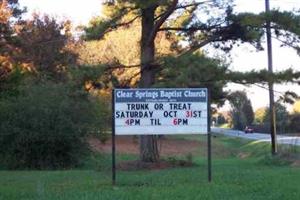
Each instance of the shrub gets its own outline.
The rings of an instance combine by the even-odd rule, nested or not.
[[[30,84],[22,88],[18,97],[2,99],[0,102],[0,163],[7,168],[14,169],[46,169],[69,168],[79,165],[82,157],[88,152],[88,148],[85,138],[88,133],[96,132],[102,129],[104,123],[100,123],[107,115],[107,109],[102,103],[88,96],[85,92],[76,90],[67,84],[46,82],[41,84]]]

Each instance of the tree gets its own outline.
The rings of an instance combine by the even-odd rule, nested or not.
[[[229,93],[228,99],[231,105],[232,109],[231,111],[232,119],[233,126],[235,129],[242,130],[248,125],[251,125],[254,119],[254,115],[252,107],[251,102],[244,91],[237,91],[230,94]]]
[[[19,24],[20,27],[17,33],[18,38],[19,42],[19,47],[22,51],[18,59],[23,62],[28,63],[32,71],[43,74],[47,73],[56,76],[65,72],[67,67],[73,64],[75,64],[76,56],[73,52],[66,48],[66,46],[71,40],[71,33],[70,35],[71,23],[68,21],[58,23],[54,18],[52,18],[46,15],[44,16],[40,16],[34,13],[33,19],[25,21]]]
[[[255,122],[259,124],[262,124],[264,121],[264,116],[266,115],[267,109],[266,107],[262,107],[258,109],[255,111]]]
[[[109,66],[113,65],[114,66],[111,70],[109,67],[106,71],[108,75],[114,74],[118,82],[115,86],[122,87],[137,87],[140,77],[140,68],[139,64],[140,56],[139,40],[141,36],[141,27],[139,21],[135,21],[135,22],[125,27],[121,27],[115,31],[107,33],[102,40],[82,41],[75,50],[78,55],[78,65],[87,65],[96,67],[100,64],[106,64]],[[157,48],[155,49],[157,57],[162,57],[168,55],[173,55],[177,52],[173,48],[174,37],[173,38],[162,32],[157,35],[155,42]],[[100,19],[96,17],[90,21],[91,24],[95,23]],[[129,66],[131,65],[137,65],[134,67],[121,67],[124,66]]]
[[[217,124],[220,125],[225,124],[226,123],[226,119],[225,118],[220,112],[217,117]]]
[[[0,96],[2,92],[7,93],[9,88],[15,88],[19,78],[19,70],[14,67],[17,63],[14,59],[15,54],[16,54],[20,51],[16,46],[17,41],[17,37],[15,35],[14,22],[16,23],[20,21],[20,17],[23,12],[24,11],[19,8],[17,0],[1,0],[0,3]]]
[[[209,58],[204,55],[199,53],[189,54],[184,55],[179,59],[173,56],[168,56],[163,59],[164,67],[160,71],[156,73],[154,87],[187,87],[191,88],[204,87],[210,88],[211,98],[212,103],[222,105],[226,98],[227,93],[222,90],[226,86],[226,81],[222,81],[222,77],[225,73],[227,69],[227,65],[223,63],[223,61],[216,59]],[[176,70],[173,69],[176,67]]]
[[[45,81],[40,80],[36,85],[36,77],[32,76],[23,81],[20,90],[20,94],[14,97],[0,98],[0,162],[1,166],[12,169],[65,169],[71,167],[78,166],[88,151],[87,137],[92,134],[98,134],[106,129],[109,117],[107,104],[83,90],[82,85],[76,83],[82,81],[70,73],[70,78],[67,82]]]
[[[293,132],[298,133],[300,132],[300,113],[292,113],[294,114],[290,115],[290,119],[289,130]]]
[[[293,106],[293,112],[296,113],[300,113],[300,100],[299,100],[295,102]]]
[[[12,22],[17,22],[21,19],[20,18],[21,15],[24,11],[19,8],[18,4],[18,0],[1,0],[0,3],[0,52],[0,56],[5,56],[2,54],[7,54],[12,52],[10,52],[11,48],[10,45],[14,45],[16,41],[15,39],[16,39],[13,33],[14,33],[14,24],[16,24]]]
[[[140,69],[141,77],[139,87],[151,87],[155,82],[155,77],[157,73],[162,65],[157,62],[155,54],[155,42],[158,32],[164,31],[182,38],[187,44],[185,49],[177,56],[178,60],[183,55],[191,53],[208,44],[214,44],[215,48],[220,48],[226,51],[230,50],[233,44],[238,41],[243,42],[248,42],[261,49],[260,42],[264,32],[264,25],[267,19],[275,25],[273,27],[276,32],[277,38],[283,40],[285,45],[288,45],[298,49],[297,43],[300,39],[296,36],[300,34],[298,23],[299,17],[292,13],[275,11],[268,13],[255,14],[249,13],[234,14],[230,1],[189,1],[167,0],[162,1],[158,0],[143,1],[139,0],[122,1],[118,0],[113,0],[105,2],[104,10],[105,17],[92,26],[86,29],[87,37],[95,39],[100,38],[103,34],[114,30],[121,26],[125,26],[140,18],[141,22],[142,31],[140,43]],[[155,136],[141,136],[140,153],[141,160],[146,161],[156,161],[158,158],[158,153]],[[206,16],[204,19],[195,17],[204,12]],[[218,12],[217,16],[213,14]]]
[[[276,120],[276,125],[279,130],[283,133],[287,126],[288,122],[288,118],[289,114],[286,107],[282,104],[278,102],[275,102],[275,106]],[[265,124],[269,123],[270,119],[270,113],[269,108],[267,108],[263,121]]]

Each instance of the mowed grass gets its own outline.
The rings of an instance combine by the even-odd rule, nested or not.
[[[113,200],[158,199],[182,200],[189,199],[193,200],[198,199],[234,199],[238,200],[249,199],[289,199],[300,199],[300,168],[294,167],[279,162],[270,162],[270,159],[264,155],[269,153],[269,145],[264,143],[257,143],[239,139],[220,137],[213,138],[213,146],[214,150],[213,161],[213,181],[208,184],[207,177],[207,168],[206,157],[200,154],[192,158],[197,165],[189,168],[178,168],[148,171],[117,171],[117,186],[111,186],[111,176],[109,155],[95,156],[88,163],[84,168],[75,170],[57,171],[0,171],[0,199],[7,200],[33,199],[40,200],[81,200],[88,199],[92,200],[97,199],[104,200],[109,199]],[[135,155],[118,155],[118,161],[125,160],[135,159]],[[186,137],[180,139],[195,139],[195,137]],[[205,140],[204,136],[196,139]]]

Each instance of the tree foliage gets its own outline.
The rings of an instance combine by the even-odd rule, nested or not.
[[[135,87],[138,85],[140,77],[140,52],[139,41],[141,37],[141,29],[140,20],[138,20],[133,23],[125,27],[121,27],[115,31],[107,33],[102,40],[83,41],[76,51],[79,56],[78,60],[80,65],[91,65],[107,64],[106,76],[113,74],[119,82],[114,86],[119,87]],[[156,48],[155,50],[157,59],[170,55],[174,55],[177,51],[172,47],[176,39],[169,36],[164,33],[159,33],[155,40]],[[99,20],[97,18],[92,20]]]
[[[16,169],[48,169],[67,168],[79,165],[82,157],[88,150],[87,137],[91,134],[102,137],[110,123],[110,107],[106,99],[93,94],[87,86],[92,81],[96,81],[103,72],[103,67],[93,68],[82,66],[74,67],[76,55],[70,46],[75,45],[71,37],[71,25],[70,21],[59,22],[54,18],[47,16],[33,15],[33,19],[21,20],[22,11],[19,7],[17,0],[2,0],[0,4],[0,122],[0,165],[5,168]]]
[[[21,15],[23,11],[19,8],[17,0],[2,0],[0,3],[0,96],[2,91],[7,91],[10,86],[14,85],[12,80],[15,80],[16,76],[15,75],[19,73],[14,69],[14,65],[18,63],[14,60],[14,56],[19,53],[19,49],[16,47],[17,39],[15,35],[14,24],[11,22],[18,22]]]
[[[278,102],[276,102],[275,105],[276,118],[277,124],[286,124],[288,120],[288,116],[289,114],[286,107],[282,104]],[[269,108],[267,108],[266,113],[264,117],[264,122],[268,122],[270,117]]]
[[[295,102],[293,106],[293,112],[296,113],[300,113],[300,100],[299,100]]]
[[[114,30],[122,26],[126,26],[139,18],[142,18],[140,10],[153,7],[155,12],[155,25],[153,31],[153,37],[158,32],[165,31],[171,34],[178,34],[190,44],[187,49],[194,51],[209,43],[214,43],[215,47],[225,50],[230,50],[235,42],[247,42],[262,50],[261,42],[265,29],[265,23],[268,19],[273,24],[272,28],[276,34],[276,38],[280,40],[285,44],[297,48],[295,45],[299,44],[299,37],[300,33],[299,22],[299,16],[292,12],[273,10],[269,13],[262,12],[258,14],[248,13],[235,13],[232,1],[225,0],[217,1],[179,1],[175,0],[157,1],[147,1],[147,3],[143,1],[134,0],[132,1],[115,1],[104,4],[103,8],[105,16],[90,24],[86,29],[86,37],[93,39],[100,38],[106,33]],[[204,18],[200,15],[204,13],[208,13]]]
[[[289,129],[289,130],[293,132],[298,133],[300,132],[300,113],[294,113],[288,118],[290,118]]]
[[[258,108],[255,112],[255,122],[259,124],[262,124],[264,122],[264,118],[266,114],[267,110],[267,108],[265,107],[260,107],[262,108]]]
[[[20,90],[20,94],[16,97],[0,99],[0,122],[0,161],[1,165],[11,169],[22,169],[26,168],[35,169],[48,169],[67,168],[79,165],[83,156],[88,150],[88,146],[86,142],[86,137],[90,134],[94,134],[102,131],[105,127],[107,122],[105,120],[108,115],[107,106],[92,97],[88,97],[86,92],[74,88],[73,84],[46,82],[40,82],[37,85],[34,80],[31,84],[27,82]]]
[[[66,45],[70,40],[70,22],[59,23],[53,18],[46,16],[33,15],[33,19],[25,20],[21,19],[21,15],[25,10],[20,9],[17,0],[5,0],[0,2],[1,11],[0,12],[0,62],[0,93],[11,94],[15,93],[19,83],[24,75],[29,72],[44,76],[49,74],[53,76],[62,75],[68,65],[72,65],[75,60],[75,54],[67,49]]]
[[[224,103],[226,96],[226,92],[222,91],[226,83],[221,77],[224,75],[228,67],[222,63],[222,61],[216,59],[212,59],[200,54],[187,54],[179,58],[175,58],[171,56],[164,58],[162,62],[162,66],[164,66],[158,74],[157,72],[156,84],[153,86],[162,87],[190,87],[188,88],[206,87],[211,90],[211,97],[213,102],[221,105]]]
[[[177,38],[172,41],[172,46],[178,49],[176,57],[191,53],[208,44],[212,44],[215,48],[219,48],[225,51],[229,50],[237,43],[249,43],[255,46],[259,50],[263,49],[261,44],[265,29],[265,22],[268,20],[272,22],[272,28],[276,34],[276,38],[282,42],[282,45],[287,45],[297,49],[299,42],[299,16],[292,12],[282,12],[278,10],[273,10],[267,14],[263,12],[258,14],[248,13],[235,13],[233,5],[231,1],[154,1],[148,2],[133,0],[135,1],[107,1],[103,6],[103,15],[92,20],[89,26],[85,30],[86,34],[85,39],[94,39],[105,38],[108,33],[116,33],[142,21],[143,18],[142,11],[153,12],[153,25],[152,29],[147,36],[148,42],[156,39],[161,32],[165,33],[170,37]],[[243,84],[264,83],[274,82],[280,83],[289,81],[299,83],[300,73],[290,69],[276,73],[270,73],[266,70],[246,72],[233,72],[228,70],[224,72],[223,76],[219,76],[220,81],[234,82]],[[155,52],[155,60],[151,61],[157,73],[164,67],[157,68],[158,65],[162,66],[166,63],[157,63],[157,52]],[[137,65],[136,60],[125,65]],[[184,47],[180,45],[182,41],[186,42]],[[202,17],[203,13],[207,13],[206,17]],[[133,76],[137,77],[137,71]]]
[[[57,22],[56,19],[50,17],[46,15],[45,16],[41,16],[34,14],[32,20],[25,21],[19,25],[20,27],[17,34],[19,41],[19,47],[22,51],[20,58],[21,61],[29,64],[33,71],[37,72],[48,73],[55,75],[64,72],[68,66],[75,64],[76,55],[67,48],[66,46],[70,40],[70,31],[71,25],[69,21],[61,22]]]
[[[11,49],[10,45],[13,45],[16,41],[15,42],[15,37],[13,34],[15,30],[14,31],[15,26],[14,28],[15,23],[12,22],[18,22],[20,19],[20,17],[23,12],[24,11],[20,9],[18,4],[18,0],[1,0],[0,5],[0,54],[11,53],[10,51]]]
[[[287,129],[287,127],[289,123],[289,114],[286,107],[282,104],[279,102],[275,102],[275,107],[276,125],[277,128],[281,133],[285,133]],[[267,108],[263,119],[264,124],[269,125],[270,119],[270,110],[271,109]]]

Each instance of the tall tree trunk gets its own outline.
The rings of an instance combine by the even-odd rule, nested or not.
[[[142,10],[142,25],[141,48],[141,73],[140,88],[146,88],[151,87],[154,83],[155,73],[153,67],[154,58],[155,50],[155,46],[154,39],[149,39],[150,34],[151,35],[154,28],[154,17],[156,6],[152,6]],[[157,162],[159,158],[159,155],[157,141],[157,136],[140,136],[140,160],[146,162]]]

